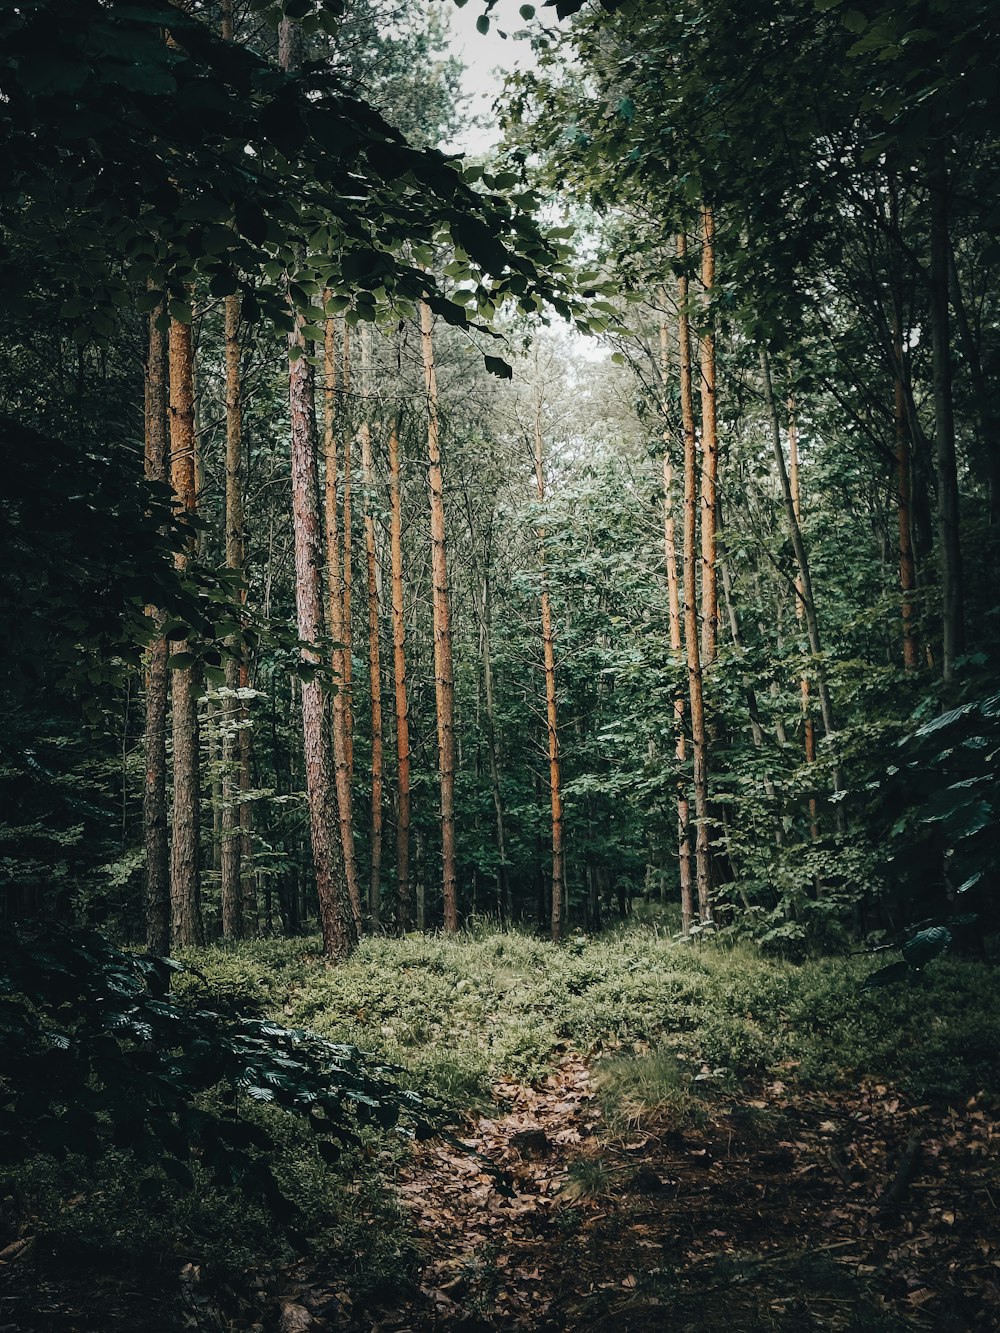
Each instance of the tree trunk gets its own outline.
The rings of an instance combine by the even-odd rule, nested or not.
[[[769,360],[766,350],[762,347],[759,354],[765,405],[770,426],[773,450],[783,497],[790,537],[797,564],[799,577],[796,581],[797,604],[801,603],[806,625],[808,641],[814,661],[821,716],[825,738],[830,739],[835,733],[833,709],[822,661],[820,635],[807,554],[800,526],[798,508],[781,442],[780,425],[773,390]],[[841,771],[838,763],[834,768],[834,792],[844,789]],[[813,761],[807,748],[807,760]],[[841,808],[838,803],[838,821]]]
[[[481,614],[481,653],[485,700],[488,756],[491,792],[495,814],[498,859],[497,874],[497,909],[500,920],[508,924],[512,923],[513,915],[508,859],[505,817],[501,789],[493,672],[492,665],[492,581],[488,554],[484,573]]]
[[[409,869],[411,795],[410,790],[410,748],[405,653],[405,618],[403,588],[402,524],[398,422],[394,422],[389,442],[391,590],[393,637],[395,728],[397,763],[396,871],[397,877],[397,917],[400,933],[406,933],[412,921]]]
[[[173,805],[171,860],[171,898],[172,938],[174,945],[195,945],[204,943],[200,896],[199,831],[199,752],[197,703],[199,691],[196,667],[192,665],[172,671]],[[169,371],[171,478],[177,508],[184,514],[194,516],[197,507],[192,336],[191,326],[171,319],[169,335]],[[178,569],[186,570],[197,539],[192,535],[176,558]],[[186,653],[190,647],[186,639],[172,642],[173,654]]]
[[[308,646],[302,650],[302,661],[309,665],[320,664],[317,648],[324,631],[319,491],[313,367],[309,359],[310,347],[303,335],[303,318],[297,314],[293,331],[289,335],[289,391],[291,430],[291,470],[297,635]],[[318,673],[301,680],[303,743],[312,856],[325,955],[334,959],[346,958],[357,942],[357,927],[341,872],[339,841],[334,832],[335,802],[329,753],[324,725],[324,690]],[[295,61],[293,24],[283,19],[279,33],[279,48],[286,71]]]
[[[683,935],[689,935],[694,913],[692,887],[689,801],[684,771],[686,764],[686,737],[684,727],[684,693],[678,688],[674,701],[675,758],[678,767],[676,805],[677,810],[678,863]],[[671,433],[668,422],[664,430],[663,485],[664,542],[669,614],[669,638],[671,651],[677,664],[682,660],[683,647],[674,513],[672,445]],[[667,423],[666,387],[669,369],[668,332],[666,324],[660,323],[660,353],[664,419]]]
[[[677,254],[681,269],[678,275],[679,341],[679,367],[684,447],[684,522],[683,539],[684,557],[683,602],[693,753],[693,780],[696,822],[695,863],[700,924],[705,925],[711,918],[711,867],[708,822],[708,752],[703,701],[696,590],[697,577],[695,548],[698,506],[696,445],[693,407],[691,354],[688,307],[689,294],[686,267],[686,237],[681,232],[677,237]]]
[[[712,326],[711,303],[714,285],[715,256],[714,243],[714,217],[711,207],[706,205],[703,210],[703,239],[701,273],[703,292],[702,306],[705,325],[699,341],[700,356],[701,438],[702,460],[701,487],[701,581],[702,615],[701,661],[703,669],[715,661],[718,623],[718,607],[716,561],[716,499],[718,464],[716,397],[716,362],[714,332]]]
[[[351,409],[351,343],[350,326],[345,321],[343,327],[342,356],[342,383],[347,414],[347,428],[344,432],[342,506],[343,544],[342,570],[343,592],[343,608],[342,631],[343,635],[342,674],[344,697],[343,715],[346,770],[348,789],[352,789],[354,776],[353,653],[353,629],[352,606],[353,580],[353,540],[352,523],[353,443],[354,415]]]
[[[381,872],[383,829],[383,738],[381,685],[380,622],[378,587],[378,559],[374,516],[372,512],[373,482],[374,478],[371,446],[370,403],[370,334],[366,325],[362,334],[362,419],[359,430],[362,460],[363,506],[366,554],[369,637],[369,669],[371,716],[371,851],[369,897],[369,914],[373,928],[380,924]]]
[[[223,770],[221,866],[222,933],[225,939],[243,936],[243,900],[241,866],[243,838],[240,814],[243,805],[236,798],[243,769],[236,761],[237,722],[242,719],[237,694],[242,664],[235,655],[225,660],[226,695],[222,718]],[[241,577],[243,568],[242,427],[240,388],[239,297],[232,295],[225,299],[226,419],[225,498],[225,552],[227,569]],[[238,648],[238,638],[230,640],[230,650],[235,654]]]
[[[170,863],[168,841],[166,731],[169,681],[167,640],[159,633],[147,650],[145,680],[145,775],[143,805],[145,881],[146,942],[149,952],[164,956],[170,948]],[[166,486],[169,478],[169,451],[167,431],[167,371],[164,333],[157,325],[165,310],[162,303],[149,315],[147,355],[145,369],[145,479]],[[151,607],[146,612],[160,628],[164,623],[162,613]]]
[[[968,368],[979,425],[982,445],[986,453],[988,475],[989,519],[992,528],[1000,527],[1000,439],[998,435],[997,415],[993,408],[990,393],[983,370],[979,347],[972,333],[964,300],[953,248],[949,242],[949,271],[954,312],[964,359]]]
[[[551,835],[552,857],[550,926],[552,942],[558,943],[562,936],[563,925],[562,912],[564,883],[563,813],[557,721],[557,705],[552,617],[548,582],[544,526],[539,526],[538,533],[540,566],[542,583],[541,600],[541,618],[545,683],[551,817]],[[534,411],[534,456],[537,496],[540,505],[544,503],[545,489],[540,387],[536,381]]]
[[[444,925],[445,931],[454,932],[458,927],[458,914],[455,851],[454,792],[455,752],[454,731],[454,689],[445,532],[445,520],[439,432],[438,398],[433,350],[431,309],[424,300],[420,302],[421,341],[428,414],[428,471],[431,523],[435,687],[440,781]]]
[[[790,397],[788,404],[789,476],[792,506],[797,527],[801,533],[801,496],[799,476],[798,437],[794,413],[794,404]],[[811,765],[816,759],[815,735],[810,696],[810,680],[807,672],[803,671],[800,677],[800,702],[803,725],[803,745],[806,762]],[[797,623],[801,626],[805,612],[805,593],[801,567],[795,579],[795,611]],[[811,840],[815,842],[819,837],[816,799],[811,795],[808,802]]]
[[[353,796],[347,752],[347,717],[350,711],[346,678],[349,670],[345,660],[349,657],[344,626],[344,592],[341,571],[341,552],[337,497],[338,475],[336,354],[336,332],[334,318],[327,317],[325,323],[324,356],[324,410],[325,508],[329,629],[333,644],[332,664],[336,682],[332,700],[332,735],[339,832],[347,891],[357,928],[361,921],[361,905],[356,863],[353,828]]]
[[[930,320],[938,507],[938,524],[942,581],[942,678],[947,686],[954,680],[955,660],[965,651],[964,597],[960,531],[958,481],[952,397],[952,374],[949,321],[949,185],[944,145],[939,142],[931,152],[928,170],[928,184],[930,200]]]

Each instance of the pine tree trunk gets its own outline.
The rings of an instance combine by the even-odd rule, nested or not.
[[[797,527],[801,533],[801,496],[799,476],[798,438],[793,402],[789,398],[788,407],[789,474],[792,507]],[[815,731],[812,713],[810,680],[807,673],[803,672],[800,677],[800,704],[803,723],[803,747],[807,764],[813,765],[816,758]],[[801,626],[805,613],[805,592],[801,567],[795,578],[795,611],[797,623]],[[811,840],[815,842],[819,836],[816,799],[811,795],[808,802]]]
[[[145,677],[145,775],[143,805],[145,876],[146,941],[149,952],[164,956],[170,948],[170,863],[168,841],[166,732],[169,683],[167,640],[160,633],[147,650]],[[149,315],[147,356],[145,367],[145,476],[148,481],[166,485],[169,479],[169,450],[167,428],[167,370],[164,332],[157,326],[165,311],[162,303]],[[160,628],[165,622],[161,613],[151,606],[146,612]]]
[[[965,651],[964,588],[960,539],[959,496],[952,395],[952,370],[949,321],[949,185],[944,145],[939,142],[931,152],[928,173],[930,204],[930,319],[938,508],[938,528],[942,581],[942,678],[947,686],[954,680],[955,660]]]
[[[203,943],[200,891],[199,806],[198,673],[194,665],[172,671],[173,805],[171,860],[171,932],[174,945],[195,945]],[[197,508],[192,326],[171,319],[169,334],[169,399],[171,478],[177,508],[185,515],[194,515]],[[197,542],[193,534],[176,560],[179,569],[186,569]],[[175,654],[189,652],[188,640],[174,640],[170,649]]]
[[[289,391],[291,434],[291,477],[297,635],[306,645],[318,645],[324,633],[321,543],[314,378],[301,315],[296,315],[295,326],[289,337]],[[322,679],[318,673],[301,681],[303,744],[312,857],[325,955],[334,959],[344,959],[357,943],[357,927],[343,879],[339,840],[334,832],[335,810],[334,784],[324,723],[325,706]],[[295,64],[294,24],[284,19],[279,30],[279,52],[286,71]],[[316,646],[302,649],[302,661],[309,665],[320,664]]]
[[[509,873],[505,815],[500,782],[499,752],[492,659],[492,579],[487,555],[487,564],[484,572],[481,613],[481,653],[485,701],[488,757],[491,793],[495,815],[498,860],[497,873],[497,909],[500,920],[508,924],[512,921],[513,911]]]
[[[362,334],[362,421],[359,429],[363,490],[363,516],[365,536],[369,638],[369,670],[371,717],[371,851],[369,897],[369,913],[372,926],[377,928],[380,922],[382,842],[383,838],[383,736],[381,686],[380,619],[378,585],[378,559],[375,524],[372,506],[374,477],[371,446],[370,403],[370,335],[366,326]]]
[[[701,581],[702,615],[701,661],[703,668],[711,666],[716,656],[718,621],[718,606],[716,560],[716,500],[718,465],[717,417],[716,408],[716,365],[715,342],[710,308],[715,279],[714,216],[711,207],[706,205],[703,210],[703,238],[701,272],[705,326],[699,341],[700,358],[701,436],[702,461],[701,482]]]
[[[342,383],[347,416],[347,427],[343,435],[342,532],[343,540],[342,571],[343,605],[342,629],[344,646],[342,656],[344,703],[343,716],[346,772],[349,792],[353,790],[354,772],[353,653],[353,618],[352,606],[353,584],[353,514],[352,510],[354,413],[351,409],[351,341],[350,326],[345,321],[343,326],[342,347]]]
[[[389,440],[391,599],[392,604],[395,728],[397,767],[396,868],[397,886],[397,917],[400,933],[404,934],[411,928],[412,916],[409,869],[411,796],[410,789],[410,749],[405,651],[405,617],[403,587],[402,519],[398,422],[394,422]]]
[[[458,927],[457,885],[455,855],[454,788],[455,756],[454,727],[454,686],[447,569],[445,520],[439,432],[438,398],[433,350],[431,309],[424,300],[420,304],[422,354],[428,410],[428,471],[431,523],[435,687],[440,784],[444,923],[445,931],[454,932]]]
[[[242,664],[235,656],[225,659],[226,698],[221,720],[223,740],[223,775],[221,849],[221,889],[222,931],[224,938],[240,938],[244,933],[243,914],[241,802],[237,800],[242,767],[237,765],[237,725],[243,715],[237,698]],[[239,577],[243,568],[242,427],[240,388],[239,297],[230,295],[225,301],[226,415],[225,504],[225,551],[227,568]],[[229,646],[233,653],[237,652],[238,640],[232,639]]]
[[[353,827],[353,797],[347,753],[347,718],[349,711],[346,658],[350,651],[345,646],[344,608],[337,488],[338,482],[336,339],[335,320],[329,317],[325,321],[324,357],[324,412],[325,504],[328,606],[330,634],[334,644],[332,666],[337,681],[332,701],[332,735],[339,832],[347,891],[357,927],[361,924],[361,905],[356,863]]]
[[[692,374],[688,303],[689,297],[686,267],[686,238],[682,233],[677,236],[677,252],[680,268],[678,280],[679,334],[679,367],[684,447],[684,519],[683,542],[684,556],[683,603],[693,754],[693,781],[696,823],[695,860],[699,918],[703,926],[711,919],[711,867],[708,822],[708,751],[703,702],[697,604],[696,532],[698,507],[696,446],[692,388]]]
[[[689,799],[684,772],[686,765],[686,737],[684,727],[684,693],[679,688],[674,701],[675,758],[678,766],[676,805],[677,809],[678,865],[681,906],[682,932],[686,937],[690,932],[694,911],[692,888]],[[676,548],[673,484],[673,463],[671,457],[672,433],[667,423],[664,430],[663,485],[664,542],[669,614],[669,639],[672,654],[678,663],[682,660],[683,644]],[[660,354],[664,419],[667,415],[666,387],[669,370],[668,333],[666,324],[660,323]]]
[[[554,644],[545,544],[545,529],[541,525],[538,530],[539,552],[542,585],[541,598],[541,619],[545,684],[551,818],[551,836],[552,858],[550,927],[553,942],[558,943],[562,937],[563,925],[562,913],[565,873],[563,835],[563,810],[559,751]],[[534,413],[534,459],[538,502],[544,504],[545,488],[540,389],[537,380],[537,360]]]

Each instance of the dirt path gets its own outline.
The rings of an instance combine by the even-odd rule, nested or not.
[[[886,1086],[821,1097],[771,1082],[743,1101],[715,1099],[699,1122],[652,1115],[615,1136],[604,1122],[588,1062],[570,1051],[547,1079],[533,1088],[506,1081],[494,1087],[499,1113],[478,1119],[460,1138],[502,1170],[502,1180],[479,1160],[441,1141],[418,1145],[395,1185],[412,1218],[425,1259],[419,1289],[387,1308],[346,1313],[339,1327],[393,1333],[600,1329],[710,1331],[931,1329],[941,1333],[1000,1328],[1000,1189],[996,1188],[1000,1129],[989,1109],[974,1102],[951,1112],[910,1106]]]

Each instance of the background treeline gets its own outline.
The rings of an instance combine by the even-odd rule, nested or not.
[[[459,175],[432,153],[405,159],[372,108],[419,145],[439,143],[460,117],[437,10],[403,16],[368,5],[176,11],[172,42],[147,43],[158,18],[120,17],[136,45],[125,82],[99,49],[85,83],[55,57],[32,74],[44,4],[6,20],[19,65],[3,223],[11,298],[4,310],[8,586],[3,858],[9,916],[93,922],[155,947],[321,927],[328,952],[347,953],[361,929],[453,928],[475,916],[595,928],[639,897],[682,906],[681,930],[724,925],[791,950],[987,907],[996,864],[998,438],[993,401],[997,369],[995,18],[985,6],[762,4],[737,16],[720,6],[606,5],[537,36],[540,65],[511,95],[503,161]],[[182,109],[154,189],[110,127],[111,90]],[[63,189],[82,160],[71,137],[33,158],[33,135],[88,98],[104,174]],[[300,85],[335,101],[358,148],[334,173]],[[250,83],[261,171],[246,185],[226,81]],[[217,115],[225,218],[212,215],[199,139]],[[612,344],[613,355],[538,321],[546,299]],[[522,215],[541,203],[578,225],[541,234]],[[220,52],[235,47],[255,61],[230,70]]]

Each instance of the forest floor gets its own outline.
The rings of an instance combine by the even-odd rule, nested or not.
[[[420,1237],[420,1281],[410,1292],[356,1307],[348,1294],[329,1289],[322,1264],[304,1266],[284,1296],[282,1327],[290,1333],[336,1328],[398,1333],[435,1329],[457,1333],[492,1330],[729,1330],[993,1330],[1000,1326],[1000,1124],[978,1100],[945,1112],[910,1103],[891,1086],[869,1083],[837,1095],[796,1092],[779,1078],[678,1120],[674,1110],[634,1107],[611,1126],[601,1108],[600,1079],[578,1052],[565,1052],[553,1072],[533,1086],[507,1080],[495,1085],[496,1110],[472,1122],[460,1138],[481,1157],[436,1140],[418,1146],[399,1171],[394,1187]]]
[[[332,1172],[319,1162],[307,1131],[267,1122],[284,1137],[280,1168],[306,1222],[307,1252],[297,1259],[261,1208],[200,1180],[193,1194],[165,1189],[155,1210],[137,1188],[135,1168],[124,1155],[95,1165],[28,1163],[1,1200],[13,1240],[0,1251],[0,1328],[6,1333],[108,1333],[140,1328],[146,1333],[391,1333],[590,1330],[753,1333],[807,1330],[996,1330],[1000,1319],[1000,965],[985,958],[941,958],[912,982],[866,993],[863,980],[885,957],[822,957],[795,965],[721,942],[686,949],[649,925],[555,946],[516,932],[365,941],[349,964],[327,968],[310,941],[270,941],[192,954],[195,970],[177,979],[179,997],[224,1012],[255,1013],[361,1046],[401,1066],[406,1084],[451,1108],[448,1134],[420,1143],[374,1136]]]

